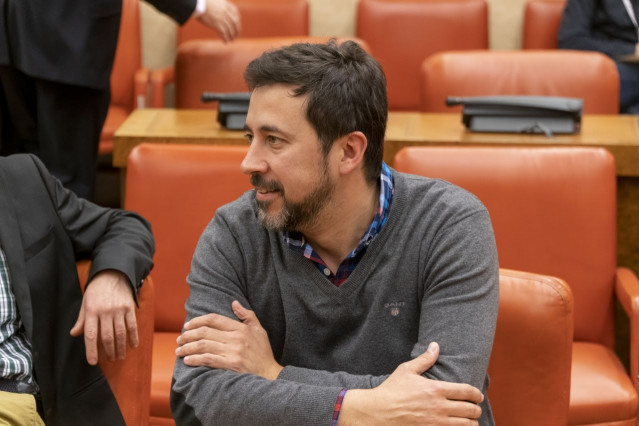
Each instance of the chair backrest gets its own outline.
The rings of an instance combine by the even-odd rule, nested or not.
[[[383,67],[387,78],[389,105],[390,110],[419,110],[419,69],[423,60],[434,53],[442,51],[480,49],[488,49],[488,7],[485,0],[361,0],[358,5],[356,35],[369,45],[372,53]]]
[[[575,303],[575,340],[594,342],[612,347],[614,343],[614,326],[613,303],[617,240],[616,211],[616,179],[614,158],[607,150],[596,148],[576,148],[458,147],[433,147],[406,147],[397,153],[393,163],[396,170],[447,180],[475,194],[484,204],[491,215],[501,267],[544,274],[562,278],[571,286]]]
[[[522,49],[557,49],[557,34],[563,12],[565,6],[566,0],[530,0],[525,4],[522,34]]]
[[[619,78],[615,63],[608,57],[598,52],[558,50],[528,50],[524,51],[487,51],[449,52],[433,55],[422,63],[422,112],[443,112],[460,111],[461,107],[448,108],[444,103],[447,96],[531,95],[571,97],[584,99],[583,112],[591,114],[617,114],[619,110]]]
[[[134,76],[137,70],[141,69],[141,48],[140,17],[138,0],[123,0],[121,20],[117,47],[113,66],[111,74],[111,104],[119,106],[129,111],[133,110],[135,105],[134,84]]]
[[[154,301],[154,287],[152,279],[149,275],[143,284],[138,297],[138,307],[136,315],[139,343],[138,347],[134,349],[127,346],[126,359],[113,362],[107,360],[101,345],[99,349],[99,365],[114,395],[127,425],[147,425],[149,418],[151,375],[151,366],[153,343]],[[90,261],[78,261],[77,267],[81,288],[84,289],[90,270]]]
[[[491,380],[488,393],[496,424],[525,426],[548,425],[567,425],[571,377],[571,370],[573,331],[573,298],[571,290],[563,280],[547,276],[502,269],[500,273],[500,300],[495,338],[488,371]]]
[[[307,0],[232,0],[239,10],[242,28],[238,38],[253,37],[309,36],[309,6]],[[201,39],[219,39],[217,32],[201,23],[195,19],[191,19],[177,29],[177,41],[178,45],[190,40]]]
[[[284,46],[299,42],[323,43],[329,41],[330,37],[283,37],[239,39],[227,44],[217,40],[197,40],[186,42],[178,47],[175,72],[175,104],[177,108],[217,109],[217,102],[205,103],[201,102],[201,95],[204,91],[215,92],[244,92],[248,91],[243,75],[245,68],[250,62],[267,50]],[[360,40],[350,38],[367,50],[367,45]],[[339,44],[347,39],[336,39]]]
[[[247,152],[247,147],[196,145],[142,144],[133,149],[128,158],[124,205],[126,209],[138,212],[151,223],[156,242],[153,274],[156,291],[155,331],[181,331],[185,317],[184,305],[189,292],[186,280],[196,244],[203,230],[213,217],[218,207],[236,199],[245,191],[251,188],[248,177],[240,172],[240,164]]]
[[[111,98],[107,116],[100,135],[99,154],[110,154],[113,150],[113,136],[115,132],[137,105],[145,100],[136,99],[136,91],[140,90],[146,95],[146,88],[136,88],[136,72],[141,69],[141,48],[140,17],[138,0],[122,0],[122,10],[118,41],[115,54],[114,62],[110,77],[111,91]]]

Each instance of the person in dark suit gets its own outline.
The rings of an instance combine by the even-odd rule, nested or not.
[[[18,152],[30,152],[38,155],[50,171],[79,196],[90,199],[93,195],[95,182],[98,142],[110,100],[110,76],[116,48],[123,0],[0,0],[0,155],[6,155]],[[223,40],[232,40],[239,32],[239,15],[236,6],[226,0],[147,0],[181,25],[192,16],[218,31]]]
[[[620,83],[619,98],[620,114],[639,114],[639,24],[637,20],[639,13],[639,0],[568,0],[563,13],[557,36],[558,45],[559,49],[570,49],[595,51],[605,54],[615,61],[618,70]]]
[[[47,425],[123,425],[124,421],[114,396],[98,365],[98,345],[103,345],[108,360],[124,359],[128,340],[134,348],[138,342],[135,308],[138,292],[152,265],[154,241],[148,222],[135,213],[100,207],[76,196],[49,173],[40,160],[31,153],[0,157],[0,283],[0,424],[42,424],[35,412],[37,400],[41,417]],[[76,259],[92,259],[88,283],[83,297],[76,272]],[[33,418],[26,422],[24,411]]]

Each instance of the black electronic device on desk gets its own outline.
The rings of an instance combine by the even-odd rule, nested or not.
[[[541,96],[486,96],[482,97],[448,97],[446,101],[447,106],[463,105],[463,112],[462,121],[468,130],[476,132],[520,133],[541,133],[551,138],[554,133],[576,133],[580,131],[583,100],[576,98]]]
[[[250,92],[216,93],[204,92],[201,97],[202,101],[207,102],[218,101],[218,114],[217,118],[219,123],[224,127],[234,130],[240,130],[244,128],[250,100]]]

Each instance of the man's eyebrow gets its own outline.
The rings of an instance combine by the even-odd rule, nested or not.
[[[275,133],[281,135],[285,138],[289,138],[290,134],[284,131],[278,127],[273,125],[263,125],[259,127],[259,132],[262,133]],[[243,128],[245,132],[252,133],[253,133],[253,130],[251,129],[249,125],[245,124]]]
[[[260,132],[261,132],[285,133],[275,126],[268,125],[264,125],[259,128]],[[252,130],[246,123],[243,128],[244,131],[248,132],[252,132]]]
[[[286,133],[282,131],[282,130],[275,126],[269,125],[264,125],[260,127],[260,131],[262,132],[279,133],[283,134]]]

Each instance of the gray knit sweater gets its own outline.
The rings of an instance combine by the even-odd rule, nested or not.
[[[281,233],[264,230],[257,218],[252,192],[219,209],[201,237],[195,252],[189,277],[190,295],[186,303],[187,319],[213,312],[235,318],[230,304],[235,299],[254,311],[268,334],[275,358],[284,368],[277,380],[271,381],[252,375],[200,367],[187,367],[179,358],[176,363],[171,398],[173,414],[178,424],[227,425],[330,425],[336,399],[342,388],[372,388],[380,384],[400,364],[422,353],[433,340],[441,347],[439,360],[425,375],[430,378],[471,384],[486,393],[488,364],[493,340],[498,304],[498,265],[494,237],[488,213],[475,196],[446,182],[394,172],[395,190],[388,220],[346,282],[337,288],[307,259],[287,247]],[[482,405],[482,424],[493,424],[487,397]]]

